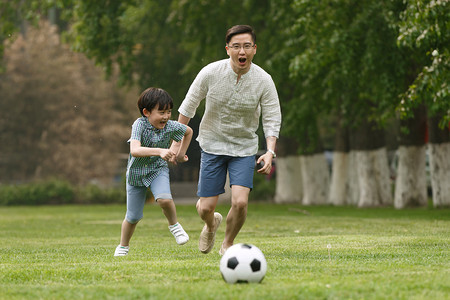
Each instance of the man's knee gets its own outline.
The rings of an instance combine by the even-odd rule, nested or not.
[[[204,215],[213,214],[215,210],[215,202],[211,200],[212,201],[202,200],[204,201],[199,200],[197,203],[196,207],[198,212],[200,215]]]
[[[240,211],[244,211],[247,209],[248,205],[248,198],[244,197],[237,197],[232,199],[232,207]]]

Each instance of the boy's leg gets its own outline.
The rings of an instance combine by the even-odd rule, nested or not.
[[[139,221],[143,216],[143,210],[145,202],[145,198],[147,187],[142,187],[132,186],[127,183],[127,209],[126,216],[122,223],[121,231],[121,235],[120,246],[124,247],[128,247],[131,238]]]
[[[158,204],[161,208],[168,221],[168,225],[173,225],[177,223],[177,221],[176,208],[173,200],[171,199],[157,199]]]
[[[160,172],[156,178],[151,182],[150,188],[155,199],[155,200],[161,208],[168,221],[169,225],[174,225],[177,221],[176,208],[171,195],[170,183],[169,170],[164,168]]]
[[[177,221],[176,207],[171,194],[170,186],[169,169],[163,169],[159,174],[152,182],[150,187],[153,194],[158,204],[161,208],[168,221],[170,231],[173,235],[179,245],[183,245],[189,241],[189,237],[181,225]]]
[[[157,202],[160,206],[162,208],[163,212],[167,219],[169,224],[169,229],[173,236],[175,237],[177,244],[182,245],[189,241],[189,237],[183,228],[181,224],[177,222],[176,209],[175,205],[172,199],[158,199]]]
[[[124,219],[122,224],[121,233],[121,238],[120,245],[123,246],[129,246],[129,242],[134,232],[137,225],[137,223],[133,224],[129,223],[126,219]]]

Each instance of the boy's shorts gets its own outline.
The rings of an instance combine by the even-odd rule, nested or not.
[[[134,224],[138,222],[143,218],[143,212],[144,206],[146,199],[146,193],[148,188],[144,186],[136,186],[130,185],[127,180],[126,188],[127,194],[127,206],[126,219],[129,223]],[[149,187],[156,201],[159,199],[172,199],[170,187],[169,170],[163,169],[153,181]]]
[[[202,150],[201,153],[200,172],[197,195],[200,197],[211,197],[219,195],[225,192],[224,186],[225,186],[227,171],[228,171],[230,179],[230,186],[235,185],[243,186],[252,189],[253,187],[253,178],[255,167],[255,155],[244,157],[236,157],[224,155],[216,155],[207,153]]]

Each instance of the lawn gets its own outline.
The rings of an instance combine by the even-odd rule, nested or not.
[[[264,252],[268,265],[268,271],[262,283],[229,285],[222,280],[219,269],[219,245],[224,236],[225,222],[220,226],[214,251],[206,256],[197,250],[198,236],[203,225],[196,213],[194,205],[181,205],[177,207],[179,220],[190,235],[191,241],[183,246],[178,246],[168,231],[166,221],[159,207],[154,205],[146,205],[144,216],[133,237],[130,253],[127,257],[113,257],[114,250],[119,241],[120,227],[125,211],[125,205],[78,206],[0,207],[0,299],[450,299],[450,209],[419,209],[397,210],[391,208],[361,209],[346,207],[283,205],[252,203],[249,208],[248,218],[236,241],[255,244]],[[225,216],[229,207],[223,204],[216,209]]]

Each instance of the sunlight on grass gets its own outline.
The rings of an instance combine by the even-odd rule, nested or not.
[[[444,299],[449,296],[450,264],[450,210],[416,209],[399,211],[390,208],[362,209],[347,207],[303,207],[299,205],[278,205],[257,203],[250,205],[247,221],[236,241],[255,244],[264,252],[268,263],[268,271],[262,284],[228,285],[222,280],[219,269],[220,257],[217,252],[226,227],[220,226],[214,251],[206,256],[197,250],[198,235],[203,225],[193,205],[177,206],[179,220],[190,235],[191,241],[183,246],[177,246],[168,230],[166,221],[159,207],[152,205],[146,206],[143,219],[137,228],[129,255],[120,259],[112,256],[119,239],[121,222],[125,211],[125,205],[83,206],[0,207],[0,280],[1,298],[16,299],[197,299],[360,299]],[[217,210],[225,216],[230,206],[220,205]]]

